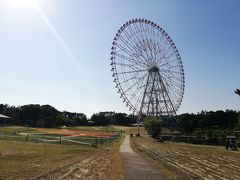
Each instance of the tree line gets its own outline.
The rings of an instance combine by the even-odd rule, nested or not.
[[[0,113],[11,117],[11,119],[1,119],[0,124],[5,125],[18,125],[36,127],[50,127],[67,126],[71,126],[86,125],[87,123],[87,118],[85,114],[81,113],[74,113],[66,111],[61,112],[49,105],[47,105],[31,104],[17,107],[8,105],[9,104],[0,104]]]
[[[137,123],[137,116],[132,115],[128,115],[125,113],[118,113],[110,111],[106,111],[108,112],[102,112],[96,113],[91,116],[91,121],[92,121],[97,125],[124,125],[128,126]]]
[[[76,113],[65,111],[60,111],[54,108],[53,106],[47,105],[31,104],[17,107],[6,104],[0,104],[0,113],[11,117],[11,119],[0,119],[0,125],[16,125],[36,127],[48,127],[71,126],[95,125],[108,125],[112,124],[121,125],[128,125],[136,123],[136,117],[132,115],[128,115],[124,113],[118,113],[110,111],[108,112],[100,112],[92,115],[90,119],[87,119],[87,116],[83,113]]]
[[[222,137],[222,138],[227,136],[228,135],[235,135],[239,136],[240,135],[235,133],[240,130],[240,112],[235,111],[231,110],[228,110],[224,111],[218,111],[214,112],[212,111],[206,112],[208,111],[203,111],[200,113],[194,114],[190,114],[186,113],[179,116],[179,129],[182,134],[193,135],[200,137],[217,138]]]
[[[131,125],[137,123],[137,116],[132,115],[128,115],[125,113],[118,113],[111,111],[94,113],[89,120],[84,113],[76,113],[65,111],[60,111],[56,109],[52,106],[48,105],[31,104],[17,107],[4,104],[0,104],[0,114],[3,114],[12,117],[11,119],[1,119],[0,124],[4,124],[21,125],[35,127],[50,127],[69,126],[92,125],[109,125],[113,124],[118,125]],[[223,130],[227,130],[240,129],[240,113],[236,111],[230,110],[224,111],[203,111],[199,113],[195,114],[184,113],[178,116],[178,130],[184,134],[192,134],[201,131]]]
[[[181,131],[185,133],[189,133],[194,131],[197,129],[209,129],[207,128],[214,129],[234,129],[238,124],[238,118],[240,114],[236,111],[231,110],[221,111],[214,111],[216,112],[211,111],[207,112],[208,111],[203,111],[199,113],[195,114],[190,114],[186,113],[179,115],[179,124]]]

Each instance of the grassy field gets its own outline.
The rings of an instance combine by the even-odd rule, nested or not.
[[[0,135],[2,134],[11,135],[15,135],[20,132],[34,132],[34,129],[26,127],[18,126],[3,126],[5,127],[0,127]]]
[[[28,134],[39,132],[34,129],[15,126],[10,127],[1,127],[0,130],[1,134],[0,143],[0,179],[35,179],[33,178],[42,179],[74,179],[78,178],[83,179],[122,179],[121,160],[118,151],[122,138],[121,138],[110,143],[105,144],[96,148],[79,144],[75,145],[68,143],[61,144],[41,143],[25,142],[26,136],[18,135],[18,133],[30,133]],[[39,134],[40,135],[34,135],[34,138],[43,138],[51,140],[55,138],[60,138],[57,136],[47,136]],[[94,127],[88,128],[90,127],[81,127],[87,131],[100,131]],[[108,131],[113,130],[113,127],[100,127],[101,131]],[[68,136],[69,140],[78,140],[77,137]],[[6,137],[11,138],[11,140],[6,140]],[[29,135],[28,139],[31,139],[31,135]]]
[[[91,148],[84,146],[67,146],[50,144],[32,143],[17,142],[15,141],[0,140],[0,179],[19,179],[17,178],[25,179],[34,177],[46,172],[51,169],[65,165],[71,162],[85,157],[97,150],[95,148]]]
[[[154,142],[152,138],[146,137],[142,137],[138,138],[136,137],[131,138],[132,147],[137,151],[145,155],[151,159],[159,165],[176,174],[179,179],[220,179],[224,180],[231,179],[240,179],[240,170],[239,172],[240,164],[240,152],[236,151],[228,151],[223,147],[200,145],[195,145],[183,143],[163,142],[165,143],[158,142]]]
[[[77,126],[73,127],[67,127],[67,129],[75,129],[85,131],[94,131],[107,132],[116,131],[117,129],[112,126]]]
[[[0,179],[64,179],[123,179],[123,175],[121,163],[121,158],[119,152],[119,148],[124,137],[121,138],[111,143],[106,144],[97,148],[90,146],[67,144],[69,145],[61,144],[35,143],[22,141],[8,140],[0,139]],[[144,128],[140,128],[141,137],[135,137],[131,138],[131,145],[135,151],[141,154],[159,169],[165,175],[171,179],[240,179],[240,152],[226,151],[224,147],[209,146],[203,145],[196,145],[183,143],[163,142],[154,142],[147,134]],[[126,134],[136,134],[138,128],[134,127],[115,126],[113,127],[75,127],[82,131],[100,131],[105,132],[105,130],[110,131],[112,128],[124,130]],[[0,127],[0,133],[15,137],[20,132],[34,133],[38,132],[34,129],[15,126],[13,127]],[[77,140],[74,136],[69,136],[68,139]],[[50,136],[50,140],[58,137]],[[41,138],[41,134],[36,137]],[[47,138],[43,134],[43,138]]]
[[[43,143],[62,144],[79,144],[84,145],[82,144],[93,146],[98,146],[98,145],[110,143],[116,139],[120,135],[118,130],[110,126],[87,126],[62,128],[56,129],[58,128],[29,128],[17,126],[7,126],[3,127],[0,127],[0,140],[12,140],[26,142],[24,141],[31,142]]]

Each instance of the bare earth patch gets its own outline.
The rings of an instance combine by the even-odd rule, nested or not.
[[[103,137],[101,138],[107,137],[111,137],[112,135],[112,133],[102,132],[85,131],[70,129],[61,129],[45,128],[35,128],[33,129],[37,131],[37,132],[53,134],[57,134],[67,136],[80,136],[85,137],[83,136],[92,137]]]
[[[92,179],[105,179],[105,172],[110,163],[110,158],[111,152],[106,149],[105,150],[101,150],[99,151],[84,157],[79,160],[75,161],[74,162],[70,164],[52,171],[48,172],[47,173],[36,178],[37,179],[87,179],[85,180]]]
[[[95,148],[87,146],[75,145],[59,145],[53,144],[31,143],[4,140],[0,140],[0,179],[87,179],[123,179],[122,174],[120,157],[118,151],[119,145],[122,141],[116,141],[108,146],[103,146],[99,148]]]
[[[178,175],[179,179],[218,179],[222,180],[233,179],[240,179],[240,170],[239,172],[240,164],[240,153],[238,152],[228,151],[224,149],[224,147],[209,146],[199,145],[193,145],[184,143],[180,143],[164,142],[165,143],[158,142],[154,142],[152,138],[144,137],[137,138],[135,137],[131,139],[132,141],[132,146],[138,151],[145,154],[152,159],[157,161],[158,163],[174,172]]]

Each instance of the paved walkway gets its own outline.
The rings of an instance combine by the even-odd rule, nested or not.
[[[157,170],[147,161],[140,156],[140,155],[133,151],[131,147],[130,146],[129,135],[127,135],[124,140],[120,148],[120,153],[122,160],[123,164],[124,176],[126,180],[163,180],[168,179],[163,175]]]

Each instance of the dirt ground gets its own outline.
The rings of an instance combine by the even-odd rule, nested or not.
[[[93,153],[95,154],[88,154],[88,155],[77,160],[72,162],[72,163],[62,166],[64,167],[59,167],[43,174],[34,179],[84,179],[88,180],[97,179],[101,180],[102,179],[106,179],[106,174],[105,172],[110,163],[110,161],[111,151],[106,149]]]
[[[38,143],[29,143],[5,140],[0,140],[0,179],[87,179],[94,179],[98,180],[105,179],[123,179],[122,171],[121,160],[118,150],[122,140],[116,140],[111,144],[97,148],[89,147],[91,146],[71,145],[62,145]]]
[[[96,137],[111,137],[113,133],[101,132],[85,131],[69,129],[61,129],[45,128],[35,128],[33,129],[37,131],[37,132],[53,134],[59,134],[67,136],[79,136]]]
[[[104,179],[113,180],[123,180],[122,164],[120,156],[118,150],[122,140],[120,140],[115,142],[115,143],[108,147],[103,147],[97,151],[86,156],[61,167],[56,168],[49,171],[33,179],[57,179],[72,180],[76,179],[93,180],[106,180]]]
[[[220,179],[222,180],[233,179],[237,180],[240,179],[240,170],[239,172],[240,164],[240,152],[235,151],[228,151],[223,147],[210,146],[200,145],[195,145],[183,143],[163,142],[165,143],[158,142],[154,142],[152,138],[146,137],[142,137],[138,138],[134,136],[131,140],[132,146],[135,150],[146,155],[157,162],[160,165],[165,167],[173,172],[177,175],[179,179]]]

